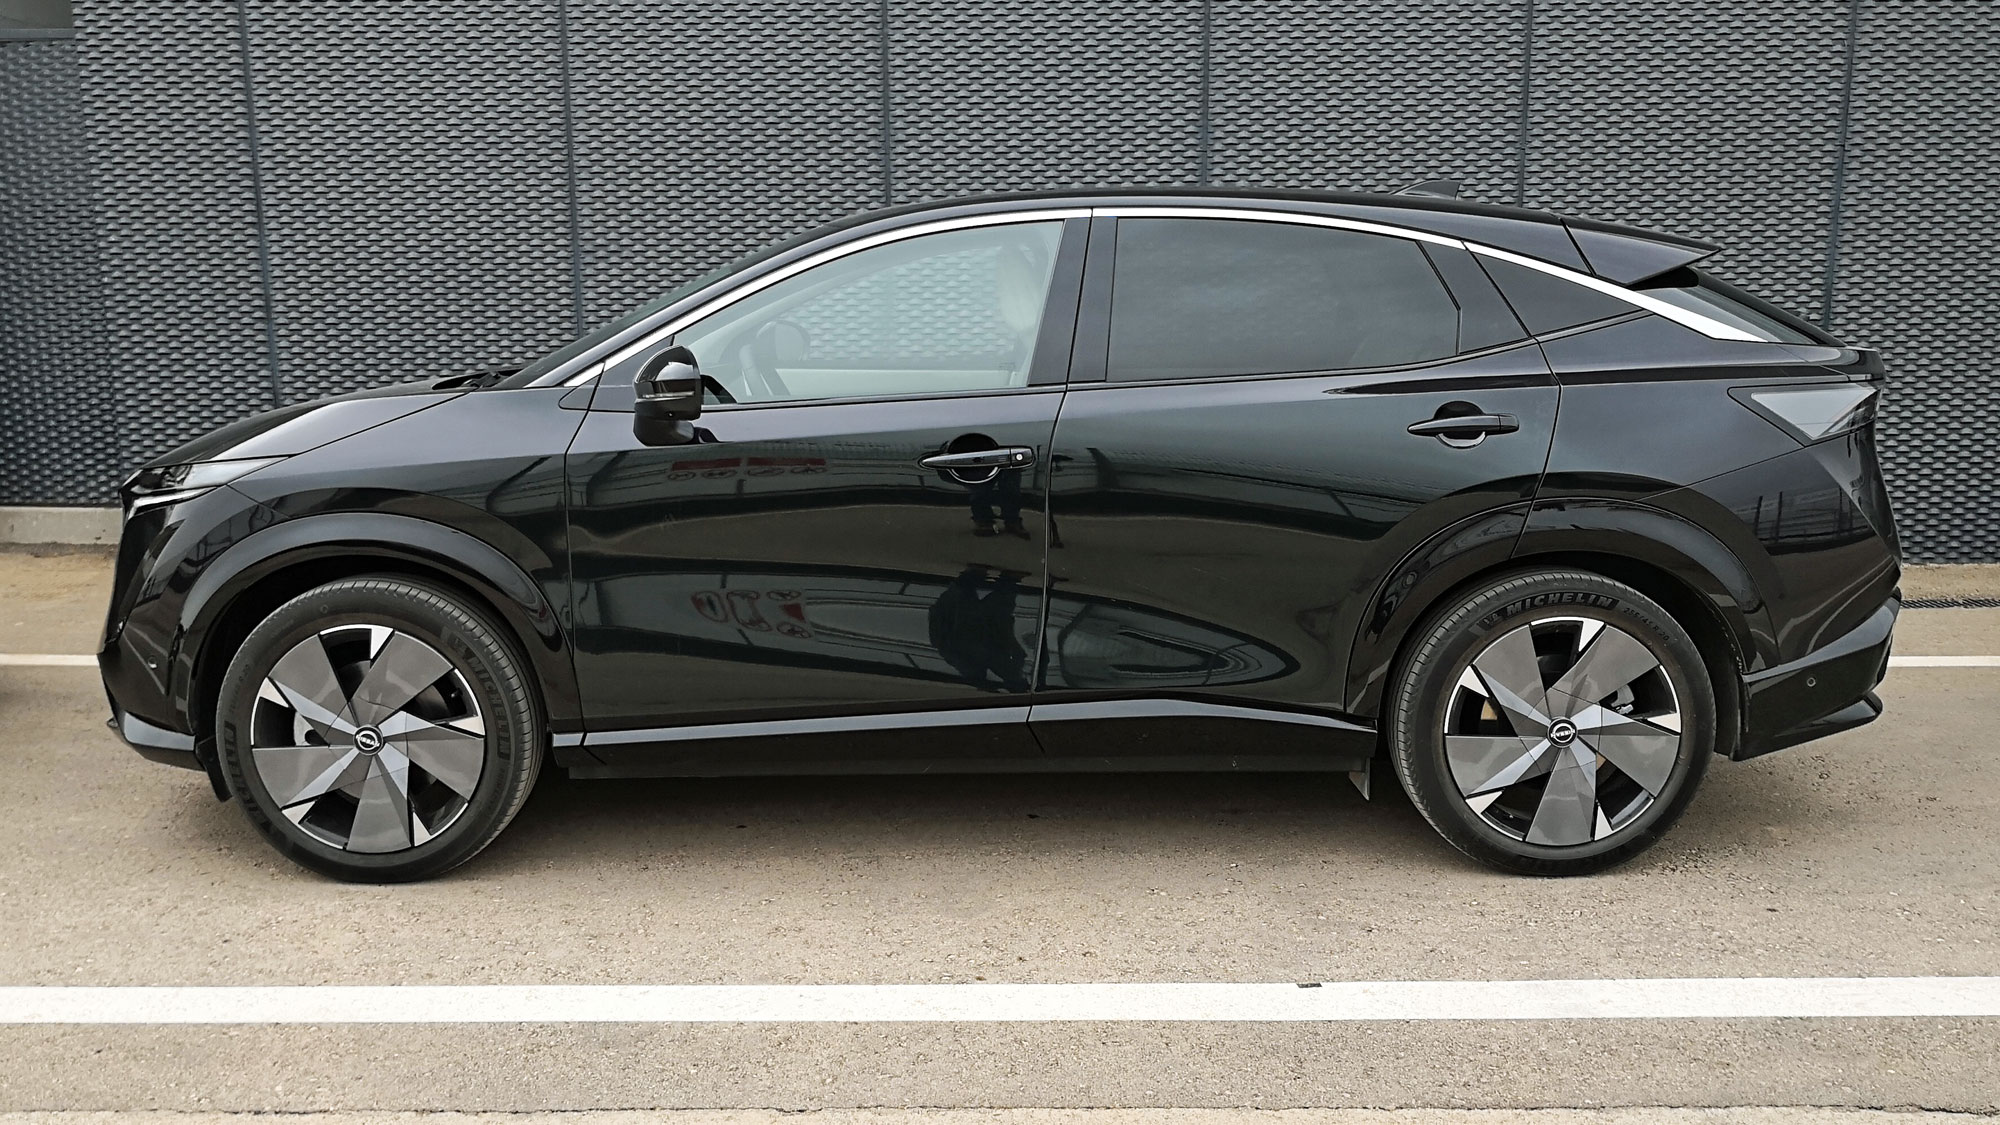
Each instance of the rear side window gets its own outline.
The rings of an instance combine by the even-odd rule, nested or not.
[[[1636,307],[1619,299],[1536,269],[1480,254],[1479,263],[1498,286],[1521,321],[1532,334],[1543,335],[1572,327],[1634,312]]]
[[[1690,268],[1680,268],[1643,283],[1638,287],[1651,296],[1751,333],[1764,341],[1791,344],[1832,343],[1831,339],[1818,336],[1803,322],[1742,291]]]
[[[1127,218],[1118,223],[1109,339],[1108,378],[1114,381],[1220,377],[1394,366],[1447,357],[1457,351],[1458,309],[1417,243],[1398,238],[1277,221]]]

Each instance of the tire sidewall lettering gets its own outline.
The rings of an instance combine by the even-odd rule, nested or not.
[[[1626,616],[1634,616],[1629,609],[1624,608],[1621,599],[1605,593],[1580,590],[1567,590],[1538,593],[1512,599],[1481,617],[1473,625],[1480,631],[1491,630],[1504,622],[1523,615],[1551,610],[1572,609],[1594,610],[1607,613],[1620,612]]]

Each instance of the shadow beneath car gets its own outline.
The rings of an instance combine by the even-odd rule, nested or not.
[[[750,846],[764,859],[926,852],[971,854],[996,849],[1149,852],[1181,850],[1283,848],[1295,855],[1306,838],[1315,852],[1337,851],[1348,859],[1386,859],[1419,849],[1441,862],[1457,863],[1456,854],[1438,840],[1399,791],[1377,771],[1374,802],[1364,800],[1341,773],[1051,774],[715,778],[584,781],[546,774],[523,812],[476,865],[485,875],[554,861],[616,863],[670,851],[679,859],[740,858]]]

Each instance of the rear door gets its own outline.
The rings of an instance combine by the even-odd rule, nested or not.
[[[1334,226],[1240,218],[1166,216],[1135,211],[1095,220],[1071,385],[1055,434],[1051,501],[1051,595],[1035,712],[1035,732],[1052,755],[1102,755],[1107,745],[1095,720],[1109,713],[1231,716],[1235,707],[1289,714],[1339,711],[1347,653],[1361,613],[1387,570],[1427,538],[1465,517],[1531,499],[1551,445],[1558,393],[1540,352],[1466,250]],[[1257,744],[1274,753],[1291,732],[1302,754],[1324,745],[1325,729],[1298,722],[1258,727]],[[1227,722],[1176,727],[1181,752],[1206,733],[1242,734]],[[1134,753],[1161,753],[1144,739],[1121,742]],[[1225,705],[1204,710],[1166,706],[1173,700]],[[1107,708],[1102,700],[1132,700],[1139,707]]]
[[[910,758],[1037,756],[1025,712],[1043,610],[1047,460],[1074,320],[1085,221],[985,219],[983,225],[924,233],[860,250],[778,282],[630,355],[606,371],[567,462],[577,670],[593,755],[626,771],[733,772],[751,767],[744,755],[827,756],[789,768],[879,769]],[[650,354],[671,345],[690,347],[719,392],[704,406],[698,443],[650,448],[633,436],[630,379]],[[820,732],[835,740],[755,739]]]

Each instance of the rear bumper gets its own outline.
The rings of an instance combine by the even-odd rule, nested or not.
[[[1873,691],[1886,672],[1894,623],[1902,605],[1899,590],[1860,626],[1798,660],[1743,678],[1744,730],[1734,757],[1740,761],[1863,725],[1880,716],[1883,704]]]

